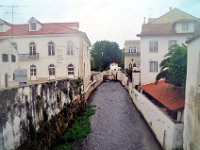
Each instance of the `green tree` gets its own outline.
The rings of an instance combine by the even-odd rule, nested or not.
[[[92,63],[92,69],[95,70],[103,70],[109,67],[110,63],[115,62],[121,65],[122,63],[122,52],[119,48],[119,46],[116,42],[112,42],[104,40],[103,41],[99,41],[95,42],[93,46],[92,47],[92,53],[91,51],[92,56],[92,60],[91,65]]]
[[[160,64],[160,68],[161,68],[159,73],[157,74],[156,78],[156,82],[157,82],[161,79],[165,79],[165,81],[173,84],[177,86],[182,88],[182,90],[185,90],[186,79],[187,65],[187,48],[185,45],[179,46],[181,45],[174,45],[165,56],[164,58]]]

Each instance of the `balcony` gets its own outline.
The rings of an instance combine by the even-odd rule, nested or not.
[[[140,52],[124,52],[125,56],[140,56]]]
[[[25,54],[21,54],[17,55],[19,56],[19,61],[25,61],[34,60],[38,60],[39,58],[39,53],[35,53],[35,55]]]

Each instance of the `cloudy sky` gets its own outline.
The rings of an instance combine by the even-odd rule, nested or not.
[[[92,44],[98,40],[106,40],[115,41],[119,44],[121,48],[124,46],[124,41],[127,40],[137,39],[136,34],[140,33],[144,17],[148,18],[150,17],[155,18],[160,16],[169,11],[169,7],[175,8],[175,7],[187,12],[192,15],[196,17],[200,18],[200,0],[0,0],[0,18],[1,18],[9,22],[12,22],[11,8],[6,6],[14,5],[20,7],[14,7],[14,12],[13,23],[27,23],[27,20],[34,16],[37,19],[41,22],[63,22],[78,21],[80,24],[80,30],[86,32]]]

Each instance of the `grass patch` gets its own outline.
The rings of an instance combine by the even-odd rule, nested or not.
[[[89,117],[95,113],[95,110],[91,107],[89,107],[83,115],[78,117],[77,118],[70,128],[69,128],[64,136],[66,141],[73,141],[82,139],[86,137],[91,131],[91,126],[89,121]]]
[[[72,150],[72,148],[70,144],[66,143],[61,145],[60,145],[55,148],[55,150]]]
[[[95,113],[95,109],[93,107],[89,107],[85,110],[87,111],[82,115],[77,117],[74,123],[67,129],[65,135],[64,133],[64,138],[66,143],[62,144],[63,145],[59,145],[53,150],[72,150],[72,146],[67,142],[75,142],[73,141],[84,139],[91,131],[91,127],[89,119],[90,115],[91,116]]]

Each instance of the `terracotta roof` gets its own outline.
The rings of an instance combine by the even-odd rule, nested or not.
[[[36,31],[29,31],[29,25],[27,24],[21,24],[13,25],[12,28],[12,34],[13,36],[24,35],[33,35],[50,34],[60,34],[77,33],[81,33],[81,31],[76,30],[72,27],[76,27],[79,26],[78,22],[74,22],[70,23],[47,23],[41,24],[42,26],[40,30]],[[9,36],[11,34],[11,30],[6,31],[8,32],[0,32],[0,36]]]
[[[173,85],[162,80],[163,81],[159,81],[157,84],[153,83],[148,84],[144,85],[141,85],[139,88],[143,90],[154,98],[159,102],[164,105],[164,106],[170,110],[184,109],[184,98],[181,94],[181,90],[179,88],[175,88],[174,85]]]

